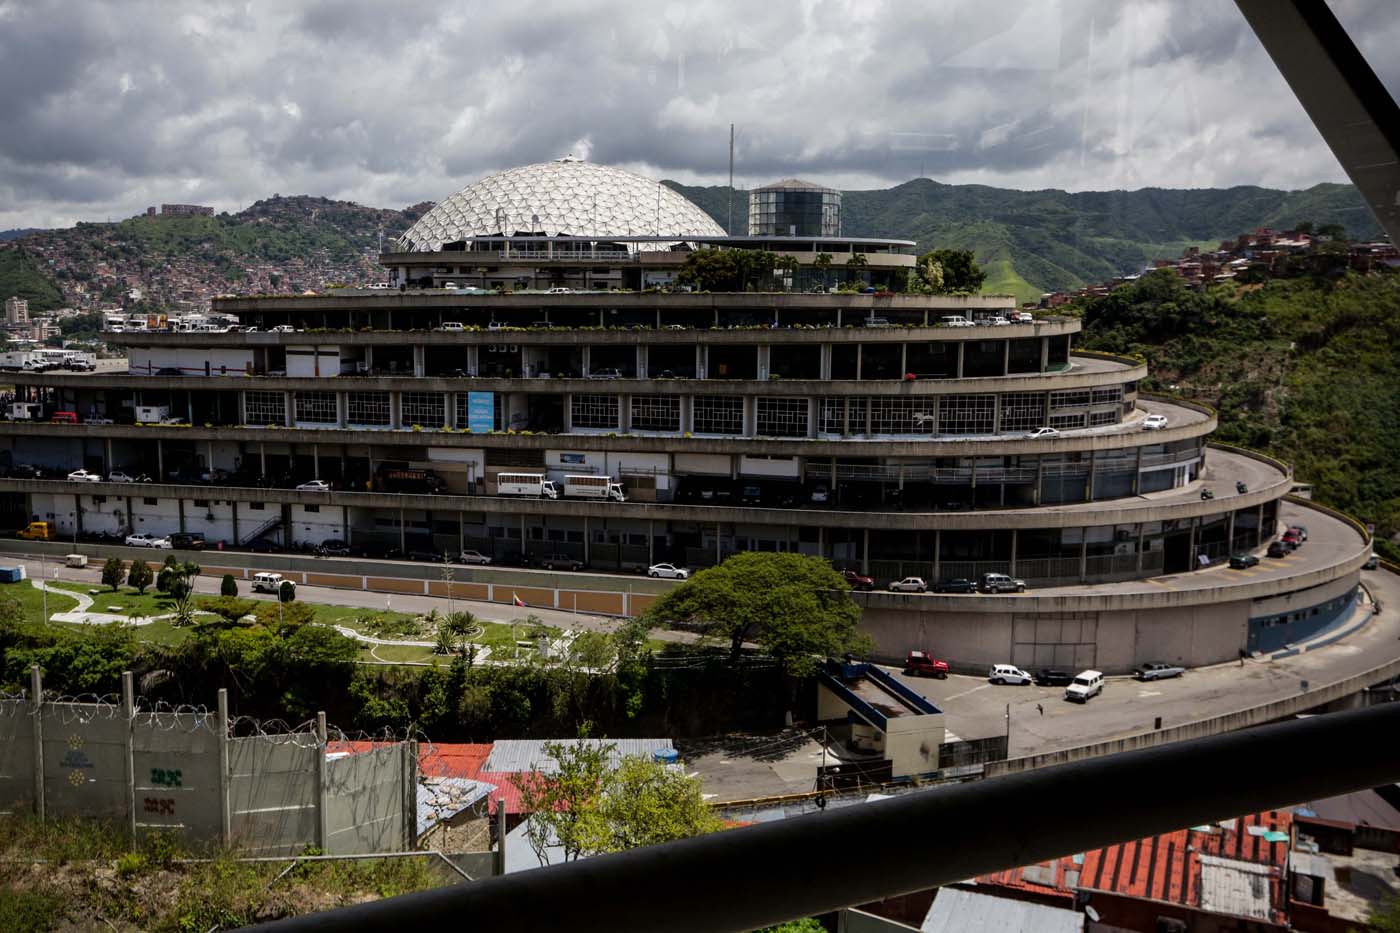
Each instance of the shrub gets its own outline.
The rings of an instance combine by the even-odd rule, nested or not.
[[[236,597],[238,594],[238,586],[235,577],[231,574],[226,574],[222,577],[220,590],[221,596],[228,597]]]

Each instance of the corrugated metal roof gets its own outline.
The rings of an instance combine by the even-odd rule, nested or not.
[[[920,927],[926,933],[1081,933],[1084,927],[1082,915],[1077,911],[999,896],[946,887],[940,889]]]
[[[1268,921],[1273,919],[1272,881],[1278,870],[1266,865],[1209,855],[1200,855],[1200,908],[1208,912]]]
[[[496,787],[489,783],[463,778],[428,778],[421,781],[417,788],[416,802],[417,816],[417,829],[420,835],[428,831],[438,823],[450,819],[488,796]]]
[[[483,771],[501,773],[537,772],[552,775],[557,769],[557,763],[543,750],[546,744],[553,743],[568,746],[583,742],[593,745],[605,744],[615,747],[609,761],[615,766],[622,757],[642,757],[650,760],[654,752],[674,748],[670,739],[565,739],[561,740],[504,740],[494,743],[490,754],[482,768]]]

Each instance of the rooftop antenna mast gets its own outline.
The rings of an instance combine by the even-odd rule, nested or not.
[[[731,122],[730,131],[729,154],[729,180],[728,203],[728,218],[726,229],[727,235],[733,235],[733,204],[734,182],[734,161],[735,127]]]

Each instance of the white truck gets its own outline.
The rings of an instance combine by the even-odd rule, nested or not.
[[[14,421],[27,420],[38,420],[41,416],[41,405],[33,402],[14,402],[9,405],[9,418]]]
[[[135,409],[135,419],[137,423],[146,424],[158,424],[170,421],[170,406],[145,406],[137,405]]]
[[[27,371],[34,369],[34,354],[30,351],[8,351],[0,354],[0,370],[11,371]]]
[[[604,475],[565,475],[564,480],[564,494],[566,498],[611,499],[620,502],[625,502],[626,498],[621,484]]]
[[[558,499],[559,493],[553,482],[543,474],[533,473],[502,473],[497,475],[497,494],[503,496],[517,496],[537,498]]]

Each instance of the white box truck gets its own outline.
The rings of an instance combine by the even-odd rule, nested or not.
[[[41,408],[40,404],[31,402],[15,402],[10,404],[9,409],[9,415],[11,420],[35,420],[41,417]]]
[[[11,371],[25,371],[34,369],[34,357],[32,351],[8,351],[0,354],[0,370]]]
[[[564,479],[564,497],[577,498],[611,499],[625,503],[626,497],[621,484],[612,480],[611,476],[601,475],[566,475]]]
[[[558,491],[553,482],[546,478],[544,474],[530,473],[499,473],[496,478],[498,495],[554,499],[558,499]]]
[[[143,424],[160,424],[170,420],[170,406],[135,406],[135,421]]]

